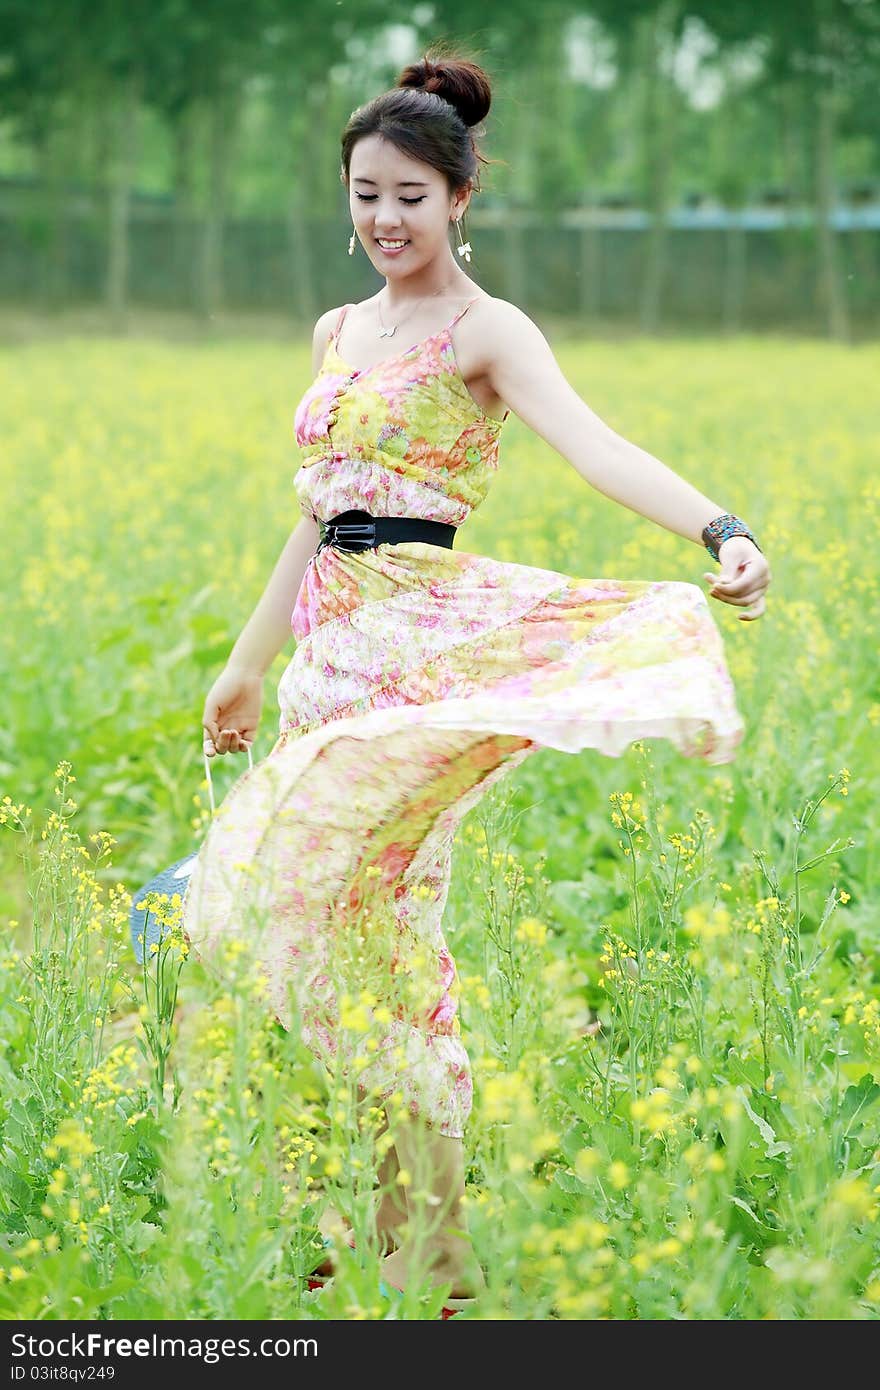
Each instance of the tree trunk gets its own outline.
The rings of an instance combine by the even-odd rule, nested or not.
[[[715,139],[707,154],[709,186],[726,210],[728,221],[721,238],[720,313],[722,334],[729,335],[742,331],[745,315],[748,241],[745,226],[735,220],[742,217],[749,198],[750,186],[749,151],[746,143],[750,112],[748,96],[744,94],[733,65],[722,62],[721,69],[728,91]]]
[[[63,173],[65,166],[62,134],[56,126],[50,126],[42,132],[36,146],[37,161],[40,177],[40,208],[43,231],[41,264],[37,290],[38,304],[44,312],[53,313],[62,308],[67,298],[67,229],[66,200],[63,184]]]
[[[109,147],[107,202],[107,258],[105,300],[111,327],[116,333],[125,331],[128,301],[131,192],[136,163],[137,117],[141,85],[141,74],[133,68],[123,81],[115,88],[110,102],[109,117],[111,129]]]
[[[530,186],[532,202],[549,221],[572,202],[572,173],[576,159],[572,86],[565,74],[566,53],[565,33],[571,15],[555,3],[544,3],[541,8],[540,19],[532,48],[528,88],[532,113],[528,134],[533,156],[533,180]]]
[[[535,95],[535,76],[532,70],[522,68],[514,75],[517,95],[511,111],[513,165],[509,204],[510,211],[504,223],[503,242],[503,263],[506,298],[528,313],[528,272],[526,240],[530,231],[524,223],[535,203],[533,190],[536,185],[535,166],[535,132],[538,124],[539,100]],[[475,254],[479,257],[479,246],[474,242]],[[541,218],[542,210],[538,208],[536,222]],[[539,227],[535,224],[532,235],[539,233]]]
[[[529,311],[528,305],[529,289],[527,240],[539,240],[540,227],[525,209],[517,209],[505,219],[504,236],[504,261],[506,270],[507,298],[525,312]]]
[[[198,266],[197,299],[198,312],[205,319],[210,319],[222,309],[224,300],[222,269],[223,235],[226,216],[229,175],[233,154],[235,129],[240,108],[238,97],[228,93],[216,92],[211,101],[208,113],[208,194],[202,220]]]
[[[314,81],[304,89],[291,96],[293,112],[289,127],[290,147],[293,152],[290,183],[291,193],[287,211],[287,231],[290,274],[290,293],[289,312],[296,326],[314,323],[321,311],[323,291],[317,283],[317,266],[313,251],[316,240],[315,200],[313,195],[316,171],[323,168],[324,152],[319,133],[326,127],[329,102],[327,85]],[[333,213],[343,209],[342,225],[350,235],[352,227],[345,211],[344,186],[338,182],[333,197]],[[353,261],[362,250],[356,241]],[[348,248],[343,243],[338,250],[345,256]]]
[[[834,172],[836,124],[836,94],[833,69],[824,78],[820,76],[816,93],[817,109],[817,137],[815,179],[814,184],[819,286],[829,337],[847,343],[850,339],[849,316],[840,264],[839,246],[832,219],[836,196]]]
[[[808,235],[795,221],[793,211],[809,204],[808,180],[806,176],[805,151],[811,142],[803,137],[808,124],[804,90],[801,82],[788,81],[779,93],[780,145],[784,186],[788,193],[784,214],[785,221],[779,238],[781,261],[780,272],[781,316],[791,313],[793,321],[802,323],[805,316],[803,305],[806,298],[802,288],[805,242]]]
[[[726,336],[741,332],[743,324],[743,308],[746,280],[747,244],[745,227],[739,225],[731,225],[725,230],[724,241],[723,300],[722,311],[722,329]]]
[[[669,201],[674,133],[674,110],[669,81],[662,67],[663,41],[669,34],[677,6],[674,0],[645,17],[641,24],[642,32],[637,51],[642,54],[643,94],[642,119],[642,179],[644,206],[649,220],[645,238],[644,266],[641,286],[639,316],[642,331],[656,333],[660,324],[661,298],[667,271],[667,251],[668,241],[666,221]]]
[[[196,161],[198,150],[199,109],[195,101],[189,101],[179,112],[173,126],[173,203],[170,252],[174,282],[174,302],[193,308],[196,302],[196,291],[193,281],[194,253],[194,233],[197,221],[196,184]]]
[[[314,322],[319,315],[318,300],[318,288],[315,282],[312,248],[316,226],[306,218],[300,199],[297,195],[291,199],[288,209],[287,226],[290,267],[291,298],[289,306],[291,317],[297,326]],[[356,242],[355,253],[359,250]]]
[[[580,312],[586,322],[596,324],[601,311],[601,231],[598,226],[586,225],[580,229],[579,235],[580,257]]]
[[[876,320],[874,307],[877,299],[877,262],[875,250],[877,238],[876,230],[869,228],[853,228],[849,233],[851,244],[851,261],[854,278],[854,313],[860,322],[864,321],[865,326]]]

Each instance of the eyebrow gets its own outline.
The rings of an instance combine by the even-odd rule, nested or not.
[[[428,187],[427,183],[414,181],[402,181],[396,186],[405,187]],[[375,186],[375,181],[368,178],[357,177],[352,181],[371,184]]]

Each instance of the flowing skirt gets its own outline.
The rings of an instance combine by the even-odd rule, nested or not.
[[[589,748],[614,758],[637,739],[668,738],[683,755],[718,764],[731,761],[744,733],[718,631],[701,588],[687,582],[587,580],[414,542],[360,553],[325,548],[308,567],[291,621],[299,644],[279,684],[280,734],[271,752],[236,781],[213,820],[186,890],[182,923],[194,950],[207,964],[231,937],[243,938],[266,978],[268,1005],[285,1028],[294,1027],[322,1063],[356,1069],[359,1086],[384,1099],[397,1094],[410,1110],[449,1137],[461,1137],[473,1101],[470,1068],[458,1025],[456,971],[442,932],[455,830],[491,785],[543,746],[575,754]]]

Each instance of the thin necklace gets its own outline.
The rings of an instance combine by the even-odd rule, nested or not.
[[[377,300],[377,314],[379,321],[379,325],[378,335],[380,338],[393,336],[399,326],[407,321],[428,298],[435,297],[446,292],[451,287],[448,285],[424,297],[409,314],[405,315],[403,319],[393,326],[389,328],[384,327],[382,323],[381,311],[378,299]]]

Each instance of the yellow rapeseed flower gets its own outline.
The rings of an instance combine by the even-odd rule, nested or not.
[[[580,1179],[586,1181],[592,1176],[600,1165],[601,1158],[598,1152],[592,1148],[586,1148],[579,1151],[574,1160],[574,1172]]]
[[[626,1164],[619,1160],[615,1160],[610,1165],[608,1171],[609,1179],[613,1187],[617,1190],[621,1190],[626,1187],[630,1179],[629,1169],[627,1168]]]
[[[548,926],[534,917],[524,917],[520,922],[515,932],[516,940],[525,941],[539,947],[545,945],[548,935]]]

